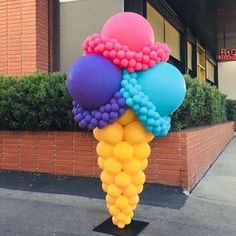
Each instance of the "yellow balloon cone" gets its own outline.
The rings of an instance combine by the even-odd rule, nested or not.
[[[142,192],[145,179],[144,171],[148,163],[148,158],[151,152],[151,149],[148,143],[155,137],[149,132],[147,132],[132,111],[129,108],[116,122],[101,129],[97,128],[93,131],[95,138],[99,141],[96,149],[98,157],[98,165],[103,170],[100,177],[102,182],[102,189],[107,193],[106,198],[107,206],[112,218],[113,224],[117,225],[119,228],[123,228],[130,223],[134,214],[134,210],[139,202],[139,198],[138,194]]]

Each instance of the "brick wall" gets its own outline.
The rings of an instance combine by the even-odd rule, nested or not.
[[[80,176],[89,176],[98,177],[100,172],[97,163],[97,159],[95,150],[97,142],[93,137],[91,133],[75,132],[26,132],[0,131],[0,169],[9,170],[16,170]],[[233,136],[233,121],[210,127],[200,128],[178,132],[170,133],[167,137],[154,139],[151,144],[152,148],[152,153],[149,159],[149,164],[146,173],[148,182],[160,183],[182,187],[191,190],[201,178],[223,149]]]
[[[52,43],[52,35],[48,37],[48,0],[42,0],[38,1],[34,0],[1,0],[0,5],[0,74],[19,75],[31,73],[39,70],[48,71],[49,66],[49,58],[48,38]],[[52,6],[49,12],[53,12]]]

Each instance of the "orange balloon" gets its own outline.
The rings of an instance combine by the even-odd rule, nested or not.
[[[106,184],[109,185],[113,183],[114,181],[114,176],[110,174],[105,170],[103,170],[100,176],[101,181]]]
[[[110,174],[115,175],[119,173],[120,172],[121,172],[122,167],[121,163],[117,161],[113,158],[110,158],[106,160],[104,165],[104,169],[110,173]]]
[[[123,138],[123,126],[118,123],[113,123],[113,124],[105,126],[104,128],[96,130],[98,129],[96,127],[95,131],[96,135],[95,137],[98,137],[100,141],[101,140],[102,140],[107,143],[111,144],[115,144],[121,142]]]
[[[111,184],[113,185],[108,186],[107,193],[113,197],[116,198],[120,196],[122,192],[121,191],[115,184]]]
[[[104,169],[104,164],[105,162],[103,158],[99,157],[98,158],[97,163],[98,161],[98,166],[102,169]]]
[[[118,159],[120,161],[126,161],[130,160],[133,156],[133,147],[128,143],[123,141],[123,142],[118,143],[114,146],[113,153],[114,157]]]
[[[135,187],[135,186],[131,184],[132,185],[129,185],[124,191],[123,189],[123,194],[128,197],[132,197],[136,195],[137,193],[137,187]]]
[[[124,172],[120,172],[115,178],[115,181],[116,185],[120,187],[120,188],[124,188],[128,186],[129,184],[130,186],[131,180],[131,179],[129,175]]]
[[[144,171],[139,171],[141,172],[137,172],[139,173],[133,176],[132,177],[132,182],[135,186],[139,186],[144,184],[146,178],[144,173],[142,172]]]
[[[135,115],[131,109],[127,109],[125,112],[125,113],[116,121],[122,125],[126,125],[137,119]]]
[[[123,164],[124,171],[130,175],[134,175],[138,173],[141,169],[141,165],[140,161],[137,160],[133,158],[134,159],[132,159],[128,162]]]
[[[151,149],[149,144],[147,143],[140,143],[142,144],[135,145],[133,146],[134,156],[134,157],[138,159],[143,160],[149,157],[151,153]]]
[[[96,149],[97,155],[103,158],[108,158],[112,157],[113,153],[113,145],[111,145],[103,141],[101,141],[97,144]]]
[[[127,198],[123,196],[119,196],[115,201],[115,205],[120,209],[125,209],[128,205],[128,199]]]
[[[150,142],[154,137],[152,133],[146,131],[143,126],[139,121],[135,121],[129,124],[130,125],[125,126],[124,135],[124,140],[132,144],[140,144],[146,142]]]

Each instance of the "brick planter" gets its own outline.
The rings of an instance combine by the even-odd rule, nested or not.
[[[99,177],[100,171],[96,163],[97,159],[95,150],[97,142],[93,137],[91,133],[75,132],[30,132],[0,131],[0,169],[7,170],[15,170],[59,174],[66,175]],[[233,136],[233,121],[217,125],[170,133],[167,137],[154,139],[151,144],[152,148],[152,153],[149,159],[149,165],[146,171],[147,181],[150,182],[160,183],[177,186],[190,190],[194,187],[227,144]]]

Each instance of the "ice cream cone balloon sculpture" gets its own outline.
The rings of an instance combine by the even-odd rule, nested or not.
[[[102,169],[101,173],[102,189],[107,193],[106,197],[107,207],[112,217],[113,223],[122,229],[130,223],[139,200],[139,195],[142,191],[145,180],[144,171],[148,164],[148,160],[151,150],[148,143],[155,137],[167,135],[170,128],[170,114],[176,110],[183,102],[186,90],[183,76],[174,66],[166,62],[169,58],[170,50],[165,43],[154,43],[154,34],[152,28],[146,19],[136,13],[124,12],[112,16],[104,25],[100,33],[87,37],[83,43],[84,56],[77,59],[72,65],[68,73],[67,82],[68,91],[73,99],[73,112],[75,120],[81,128],[92,130],[95,137],[98,142],[96,150],[98,157],[98,165]]]

